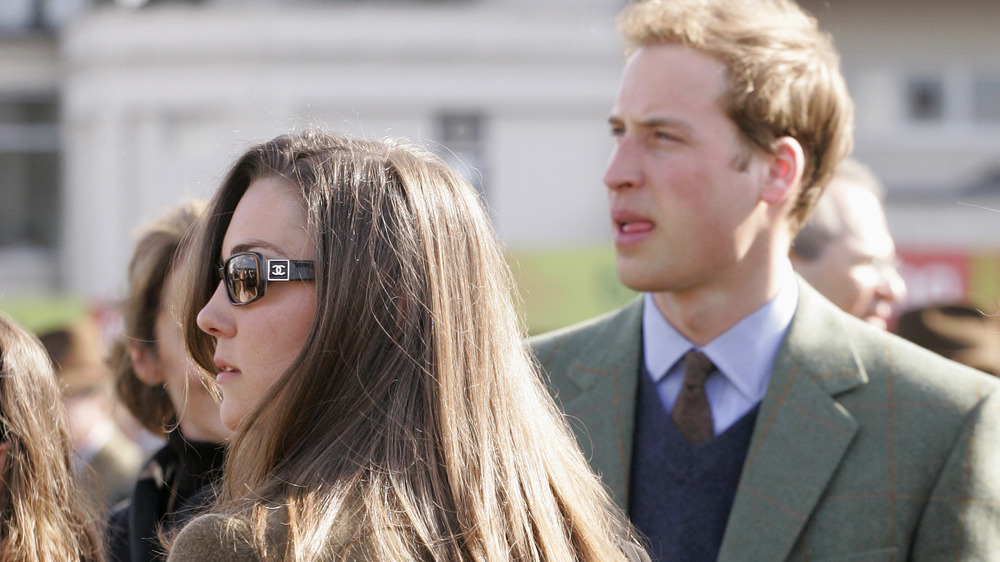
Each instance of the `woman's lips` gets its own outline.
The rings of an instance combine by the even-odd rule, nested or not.
[[[242,373],[237,369],[233,367],[224,360],[217,357],[214,361],[219,370],[216,376],[216,381],[220,383],[239,377]]]
[[[220,383],[237,378],[242,374],[240,371],[232,369],[226,369],[219,371],[216,375],[216,381]]]

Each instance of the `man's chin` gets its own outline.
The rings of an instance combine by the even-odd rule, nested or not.
[[[641,292],[655,292],[657,285],[654,281],[656,280],[656,276],[639,264],[622,258],[618,257],[616,264],[616,274],[619,281],[626,287],[634,291]]]

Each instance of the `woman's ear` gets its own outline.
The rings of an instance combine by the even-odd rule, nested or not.
[[[770,204],[778,204],[784,201],[792,194],[797,192],[802,176],[804,164],[804,152],[799,142],[792,137],[784,136],[774,142],[768,170],[766,184],[761,194],[761,199]]]
[[[7,455],[9,448],[9,443],[5,442],[0,442],[0,475],[5,471],[7,462]],[[2,484],[1,480],[0,484]]]
[[[149,344],[144,343],[133,340],[129,340],[127,344],[127,351],[130,357],[134,372],[139,380],[148,386],[158,386],[164,383],[163,377],[159,369],[159,363],[154,350]]]

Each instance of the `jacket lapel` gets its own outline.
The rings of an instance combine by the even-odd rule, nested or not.
[[[720,561],[786,559],[857,432],[857,421],[834,400],[833,396],[867,382],[867,376],[843,323],[850,320],[806,284],[800,281],[798,307],[775,364],[766,396],[763,401],[719,556]]]
[[[638,298],[619,312],[603,326],[576,356],[567,370],[567,376],[576,386],[577,394],[569,396],[571,389],[562,389],[563,406],[572,426],[580,433],[578,425],[582,424],[589,432],[582,441],[583,448],[595,471],[600,474],[604,483],[610,490],[613,498],[623,509],[627,509],[628,480],[630,471],[633,439],[635,403],[641,353],[641,331],[642,299]]]

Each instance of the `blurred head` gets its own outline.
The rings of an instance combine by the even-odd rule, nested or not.
[[[5,316],[0,315],[0,560],[57,560],[98,559],[100,544],[93,511],[74,484],[71,474],[72,444],[52,365],[40,341]]]
[[[866,166],[849,158],[839,166],[825,194],[819,201],[813,214],[794,240],[790,255],[794,267],[801,276],[842,310],[885,329],[894,309],[906,300],[906,284],[898,272],[895,245],[889,231],[882,205],[883,189],[880,182]]]
[[[128,271],[128,293],[121,305],[124,326],[123,333],[113,350],[110,361],[117,375],[116,390],[119,398],[144,427],[161,436],[178,425],[186,438],[196,441],[221,442],[230,434],[220,421],[218,405],[206,388],[196,365],[190,359],[184,347],[179,314],[182,304],[185,257],[187,234],[204,215],[205,202],[189,202],[171,210],[142,229],[135,244]]]
[[[54,365],[57,382],[66,411],[72,441],[77,448],[85,447],[95,428],[111,422],[113,403],[111,392],[113,375],[104,361],[104,348],[99,327],[95,319],[88,315],[62,326],[40,333],[39,338]]]
[[[586,464],[531,367],[512,300],[513,285],[489,220],[474,189],[435,155],[400,141],[367,141],[311,129],[252,147],[235,162],[209,207],[207,218],[190,259],[195,279],[185,314],[186,341],[196,361],[214,375],[223,395],[223,419],[238,430],[231,441],[220,505],[235,511],[247,509],[266,522],[268,511],[260,504],[283,505],[290,513],[290,548],[319,554],[343,517],[362,528],[368,555],[382,560],[419,558],[392,530],[411,529],[410,537],[445,560],[471,552],[502,559],[540,541],[571,560],[569,534],[582,551],[609,554],[607,538],[622,530],[609,516],[599,487],[591,487]],[[297,260],[311,271],[305,279],[257,284],[260,276],[285,273],[289,262],[273,260]],[[538,493],[559,494],[560,515],[539,506],[535,516],[526,516]],[[577,518],[578,496],[588,496],[589,521]],[[217,273],[224,263],[236,289],[231,295]],[[500,501],[514,522],[498,522]],[[528,534],[519,523],[530,520],[539,526]],[[270,261],[257,270],[248,265],[257,259]],[[574,521],[571,532],[560,525],[564,518]],[[572,484],[561,478],[565,471],[573,472]],[[231,300],[258,297],[235,306]]]
[[[851,150],[853,130],[853,106],[840,70],[840,60],[829,36],[819,31],[816,21],[790,0],[647,0],[627,5],[620,16],[619,27],[627,42],[630,56],[641,48],[666,44],[682,45],[708,55],[721,63],[724,73],[724,88],[717,101],[741,134],[745,155],[754,149],[773,154],[778,138],[793,137],[802,147],[804,158],[800,191],[790,213],[790,226],[794,232],[805,220],[837,164]]]
[[[963,303],[930,304],[903,312],[896,323],[895,334],[947,358],[996,376],[1000,377],[1000,317],[995,314],[987,315],[971,304]]]

